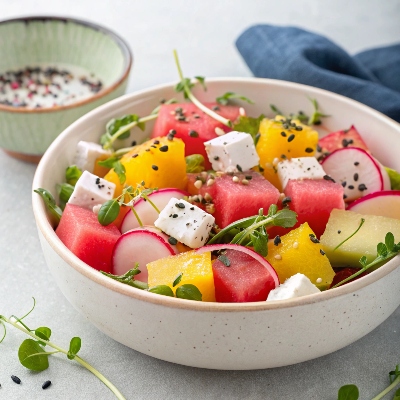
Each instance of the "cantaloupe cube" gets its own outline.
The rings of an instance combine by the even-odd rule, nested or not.
[[[268,244],[268,254],[267,259],[275,269],[279,277],[280,282],[283,282],[290,277],[298,273],[306,275],[314,285],[315,285],[321,290],[327,289],[331,283],[335,274],[331,266],[328,258],[322,250],[322,246],[315,237],[314,233],[306,222],[300,226],[281,237],[281,243],[276,246],[272,240]]]
[[[159,285],[168,285],[175,292],[178,287],[184,284],[193,284],[199,289],[202,294],[202,301],[215,302],[215,295],[214,282],[211,259],[211,252],[206,252],[202,254],[198,254],[193,251],[189,251],[173,256],[166,257],[147,264],[148,276],[148,284],[150,288]],[[171,287],[175,279],[182,272],[182,278],[178,286]]]
[[[324,233],[320,238],[323,248],[333,265],[338,266],[353,266],[357,268],[361,267],[359,260],[362,256],[366,255],[368,263],[372,261],[377,257],[377,246],[379,242],[385,242],[385,237],[388,232],[392,232],[396,243],[400,242],[400,220],[386,217],[360,214],[351,211],[334,209],[331,214]],[[334,248],[356,231],[360,224],[363,217],[365,221],[359,231],[336,250]]]
[[[122,157],[121,162],[124,166],[126,170],[126,180],[125,185],[130,185],[134,187],[144,181],[146,187],[153,188],[167,188],[172,187],[184,190],[186,183],[186,165],[184,153],[184,144],[182,140],[174,138],[170,140],[166,137],[159,137],[148,141],[140,145],[136,146],[128,153]],[[104,179],[116,184],[115,196],[120,195],[123,188],[115,171],[113,169],[105,175]]]
[[[260,165],[264,170],[264,177],[279,189],[281,189],[276,169],[274,165],[274,159],[283,160],[298,157],[307,157],[314,156],[318,142],[318,132],[296,120],[292,121],[300,130],[298,130],[294,127],[288,127],[291,129],[285,129],[285,123],[280,121],[285,119],[279,115],[274,119],[265,119],[261,121],[259,130],[260,137],[256,147],[257,152],[260,158]]]

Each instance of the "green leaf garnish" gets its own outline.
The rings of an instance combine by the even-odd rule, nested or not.
[[[361,218],[360,223],[358,227],[352,234],[337,245],[333,250],[334,251],[338,249],[340,247],[346,242],[350,239],[360,230],[363,225],[365,221],[365,219],[363,218]]]
[[[384,167],[387,172],[388,173],[391,185],[391,190],[400,190],[400,173],[390,168],[386,167]]]
[[[100,271],[102,274],[112,279],[124,284],[134,287],[138,289],[145,290],[149,289],[148,284],[144,282],[140,281],[134,279],[134,276],[140,273],[139,266],[137,262],[134,267],[122,275],[116,275],[102,271]]]
[[[98,214],[98,221],[99,221],[101,225],[106,226],[112,223],[118,217],[120,210],[120,206],[118,202],[114,199],[110,200],[109,200],[102,204]]]
[[[255,231],[251,234],[250,234],[252,245],[255,251],[264,257],[268,256],[268,249],[267,245],[268,241],[268,235],[265,233],[260,233],[259,231]]]
[[[74,190],[74,186],[71,185],[67,183],[62,183],[64,184],[58,184],[57,183],[56,188],[58,192],[60,201],[60,205],[63,209],[70,198]]]
[[[352,384],[350,384],[341,387],[338,392],[338,400],[358,400],[359,398],[359,391],[356,385]]]
[[[18,357],[21,364],[25,367],[31,370],[36,371],[41,371],[45,370],[49,367],[48,356],[45,352],[43,347],[36,341],[32,339],[25,339],[20,346],[18,352]]]
[[[47,327],[40,327],[35,330],[35,335],[39,337],[45,341],[49,341],[49,340],[51,336],[51,329]],[[45,343],[41,342],[42,345],[45,345]]]
[[[217,97],[216,102],[222,105],[225,105],[229,104],[229,100],[234,99],[236,99],[244,101],[250,104],[254,104],[254,102],[248,98],[244,96],[237,94],[233,92],[227,92],[221,96]]]
[[[117,175],[121,185],[123,185],[124,184],[126,180],[126,176],[125,174],[126,170],[123,164],[118,160],[119,161],[115,161],[113,165],[114,170]]]
[[[202,155],[198,154],[194,154],[185,157],[186,165],[186,172],[189,173],[199,173],[205,170],[204,163],[204,158]]]
[[[183,275],[182,271],[181,273],[179,273],[177,277],[174,279],[173,283],[173,287],[177,286],[181,281]]]
[[[45,189],[41,188],[39,188],[34,190],[35,193],[39,194],[42,198],[45,204],[46,208],[54,218],[57,223],[60,221],[62,214],[62,209],[58,206],[57,205],[54,198],[51,194],[50,192]]]
[[[284,112],[283,114],[281,110],[280,112],[280,109],[277,108],[274,104],[270,104],[270,108],[276,115],[280,115],[284,116]]]
[[[311,116],[308,121],[308,125],[320,125],[322,121],[321,122],[321,118],[328,117],[330,116],[328,115],[326,115],[320,112],[319,109],[319,105],[316,99],[311,99],[310,97],[310,100],[314,108],[313,114]]]
[[[186,284],[179,286],[176,291],[176,297],[178,298],[185,299],[189,300],[202,301],[202,295],[198,288],[194,285],[190,284]]]
[[[240,116],[239,118],[234,125],[232,129],[236,131],[249,133],[252,137],[254,141],[255,145],[257,145],[260,136],[259,135],[259,130],[260,122],[265,118],[264,114],[262,114],[257,118],[256,118],[245,116]]]
[[[69,351],[68,349],[67,358],[71,360],[75,358],[81,347],[81,338],[79,337],[73,337],[70,342]]]
[[[149,292],[161,295],[172,297],[174,297],[174,293],[172,289],[169,286],[165,285],[158,285],[148,289]]]
[[[199,82],[202,87],[203,87],[204,91],[208,90],[207,89],[205,82],[205,77],[199,76],[195,76],[195,79]]]
[[[67,167],[66,172],[66,182],[70,185],[75,186],[75,185],[77,181],[80,177],[82,175],[82,171],[75,165],[70,165],[72,166]]]

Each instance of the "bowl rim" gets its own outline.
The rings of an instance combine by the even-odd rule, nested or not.
[[[112,84],[88,98],[66,105],[58,105],[53,107],[39,108],[21,108],[0,104],[0,111],[28,114],[33,113],[48,113],[62,111],[78,107],[95,101],[107,95],[112,92],[125,81],[128,76],[132,66],[133,60],[132,52],[127,42],[119,35],[112,30],[96,23],[87,20],[66,16],[38,15],[32,16],[24,16],[0,20],[0,25],[11,23],[20,22],[27,24],[31,22],[39,21],[43,22],[50,21],[55,21],[63,23],[72,23],[90,28],[93,30],[98,31],[110,37],[121,49],[124,61],[123,69],[118,79]]]
[[[326,301],[331,299],[350,295],[357,296],[356,292],[363,289],[394,271],[400,265],[400,255],[395,257],[380,268],[359,279],[334,289],[298,298],[282,300],[245,303],[232,303],[200,302],[159,295],[135,288],[116,281],[105,276],[82,261],[64,246],[56,234],[48,219],[44,205],[40,197],[32,192],[32,199],[33,211],[38,229],[53,250],[71,267],[84,276],[107,289],[137,300],[171,308],[207,312],[237,312],[281,310],[285,308],[298,307]],[[100,106],[81,117],[62,132],[50,146],[43,156],[37,168],[33,181],[33,189],[40,187],[42,176],[45,172],[45,166],[52,158],[51,151],[71,133],[78,128],[83,121],[101,116],[104,110],[111,106],[121,106],[144,95],[155,94],[164,89],[169,89],[176,85],[176,81],[171,83],[163,84],[140,90],[120,97]],[[341,95],[322,89],[301,84],[273,79],[251,77],[247,78],[237,77],[231,78],[223,77],[221,78],[208,78],[207,83],[235,82],[260,83],[266,85],[305,90],[309,93],[327,97],[332,97],[370,114],[385,124],[390,125],[400,132],[400,124],[381,113],[361,103]]]

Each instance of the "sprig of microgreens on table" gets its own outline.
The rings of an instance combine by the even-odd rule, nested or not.
[[[39,327],[35,329],[30,329],[23,321],[34,309],[36,305],[35,299],[33,298],[34,303],[32,309],[22,317],[19,318],[13,315],[8,318],[0,314],[0,325],[5,330],[0,340],[0,344],[3,342],[7,334],[6,324],[10,325],[31,337],[22,342],[19,348],[18,353],[19,360],[22,365],[32,371],[45,371],[49,366],[49,362],[48,357],[53,354],[62,353],[70,360],[74,360],[84,367],[93,374],[109,388],[113,392],[117,399],[125,400],[125,398],[119,390],[103,375],[89,363],[77,355],[81,348],[81,337],[73,337],[70,341],[68,350],[64,349],[49,340],[52,333],[51,329],[45,326]],[[53,351],[45,351],[46,346],[55,350]]]
[[[399,365],[396,365],[395,370],[389,372],[389,376],[390,384],[386,389],[370,400],[379,400],[392,391],[396,386],[400,384],[400,369]],[[357,386],[353,384],[348,384],[350,385],[345,385],[340,388],[338,392],[338,400],[359,400],[359,390]],[[394,394],[393,400],[400,400],[400,388]]]
[[[139,264],[136,262],[134,267],[122,275],[116,275],[101,271],[102,274],[116,281],[142,290],[161,295],[189,300],[202,301],[202,295],[199,289],[194,284],[183,284],[176,289],[175,295],[170,286],[166,285],[157,285],[153,287],[149,287],[147,283],[135,279],[135,276],[140,273]],[[184,273],[179,273],[172,283],[172,287],[176,287],[180,283]]]
[[[278,207],[274,204],[269,207],[268,214],[264,215],[262,207],[259,211],[258,215],[241,219],[229,225],[221,230],[210,239],[206,244],[225,243],[238,244],[244,246],[252,246],[256,252],[264,257],[267,256],[268,250],[267,244],[268,242],[268,235],[267,228],[274,226],[280,226],[286,228],[293,227],[297,221],[297,213],[286,208],[278,211]]]

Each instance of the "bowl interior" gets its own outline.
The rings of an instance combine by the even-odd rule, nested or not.
[[[96,25],[78,20],[46,17],[33,17],[0,22],[0,73],[9,70],[16,70],[26,67],[54,63],[70,65],[81,67],[101,79],[105,87],[109,86],[120,79],[128,65],[127,55],[129,51],[119,38],[112,33]]]
[[[385,165],[400,170],[400,159],[398,155],[400,151],[400,125],[390,119],[366,106],[341,96],[319,89],[297,84],[272,80],[251,78],[225,79],[209,79],[206,93],[198,88],[195,92],[200,99],[211,101],[229,90],[254,100],[254,105],[244,105],[248,115],[257,116],[262,113],[271,116],[269,104],[273,104],[287,114],[301,110],[308,114],[312,112],[312,107],[308,97],[317,100],[323,113],[330,114],[330,118],[325,118],[320,130],[325,133],[348,128],[355,125],[376,157]],[[160,99],[179,98],[174,91],[172,83],[121,97],[92,111],[67,128],[53,143],[43,157],[38,167],[32,188],[43,187],[56,194],[56,184],[65,180],[65,168],[72,163],[78,140],[97,141],[105,129],[105,125],[110,119],[128,113],[134,113],[140,116],[148,115],[159,103]],[[62,245],[55,234],[40,198],[34,194],[33,199],[33,207],[38,227],[56,252],[77,270],[92,279],[113,289],[135,297],[141,296],[147,300],[149,294],[133,288],[117,283],[108,284],[103,276],[79,260]],[[281,302],[278,308],[288,304],[296,304],[307,302],[309,297],[313,299],[332,297],[361,287],[374,281],[375,277],[384,275],[383,269],[374,272],[364,278],[329,292]],[[236,309],[266,308],[276,307],[270,303],[262,302],[236,305],[221,304],[217,307]],[[129,142],[133,140],[142,141],[152,129],[152,123],[147,123],[145,132],[133,130]],[[398,260],[394,260],[389,266],[388,273],[398,264]],[[193,308],[205,308],[215,305],[197,304]],[[121,147],[127,143],[120,143]]]

